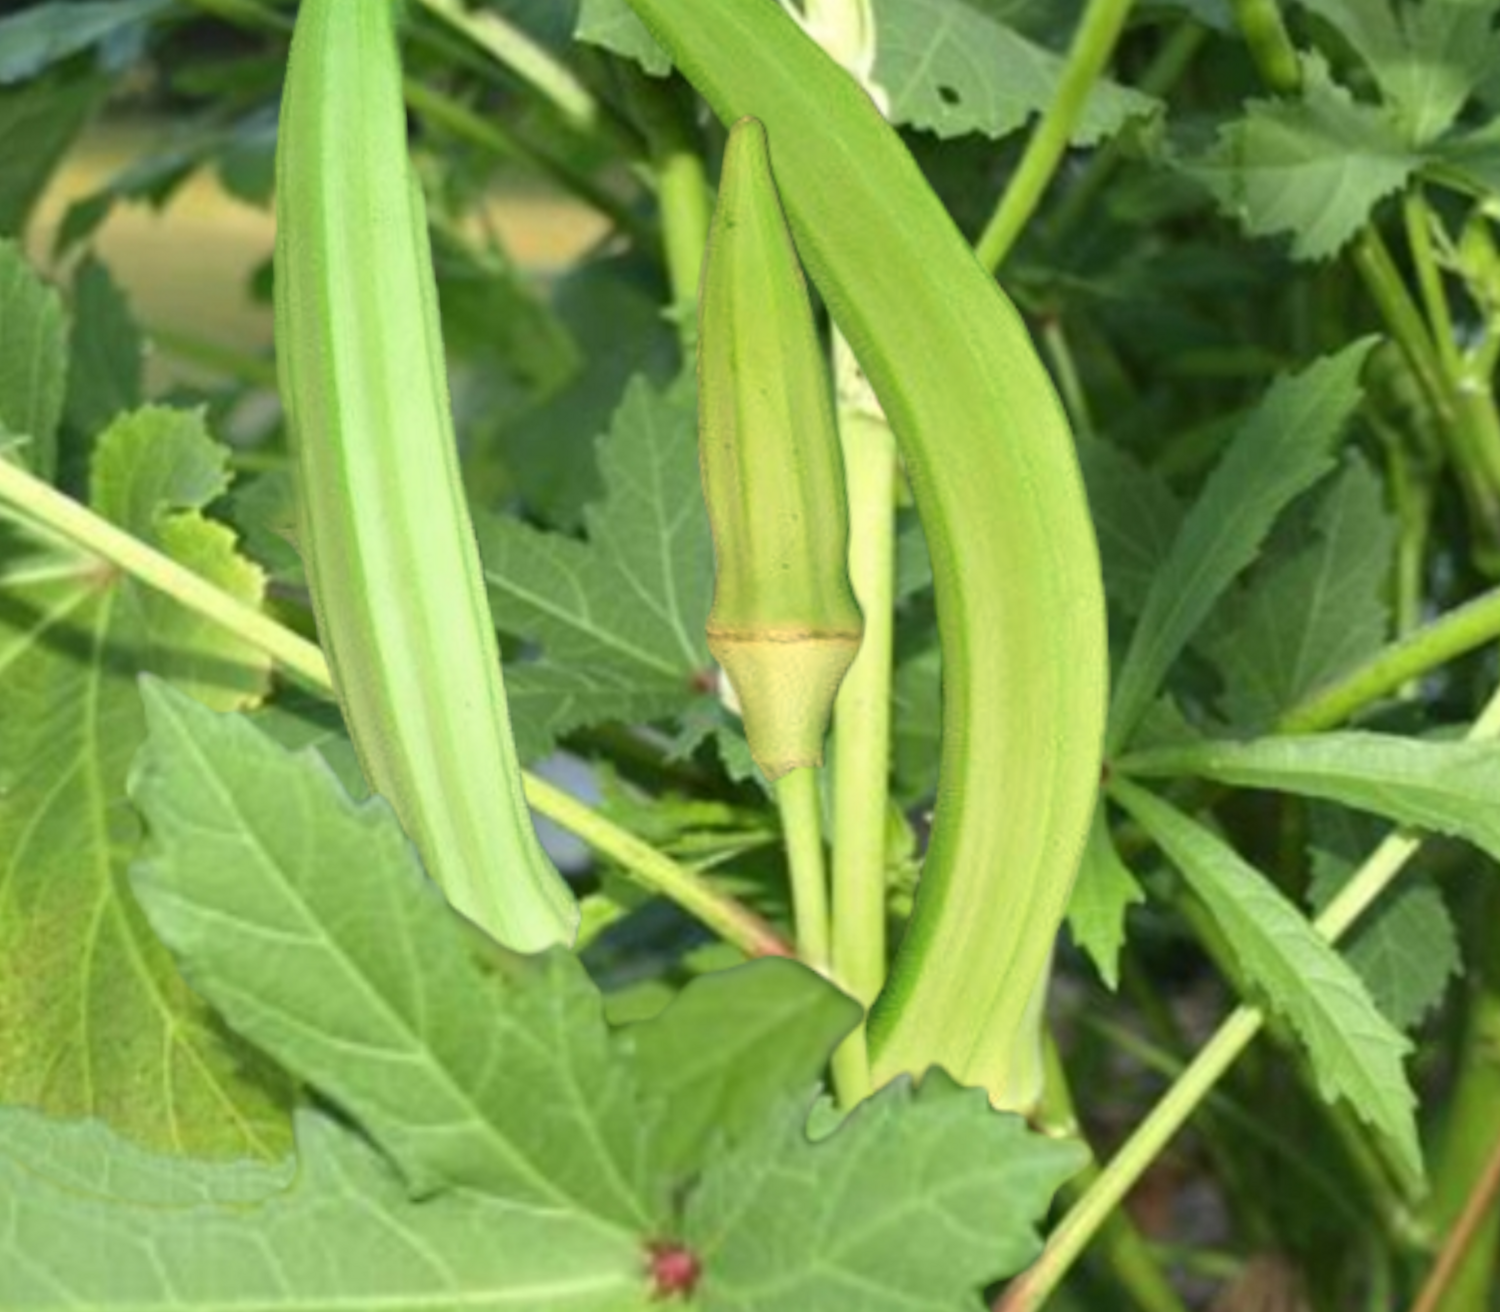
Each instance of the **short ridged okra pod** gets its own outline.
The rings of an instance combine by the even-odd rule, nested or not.
[[[822,762],[823,741],[839,685],[859,649],[863,622],[847,574],[848,516],[839,443],[822,353],[801,271],[776,192],[765,129],[748,117],[735,125],[729,139],[700,293],[699,372],[700,450],[704,488],[716,548],[716,588],[707,628],[709,648],[725,670],[741,706],[752,755],[769,781]]]
[[[322,638],[355,747],[370,783],[390,801],[433,875],[457,908],[511,948],[530,952],[570,939],[577,915],[573,900],[537,843],[523,796],[480,563],[459,475],[423,201],[408,160],[395,8],[391,0],[302,0],[283,100],[277,165],[276,332],[281,390],[293,438],[299,494],[299,534]]]

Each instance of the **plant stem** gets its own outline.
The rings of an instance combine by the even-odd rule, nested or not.
[[[1263,1020],[1259,1011],[1243,1006],[1234,1011],[1113,1158],[1100,1171],[1092,1186],[1050,1235],[1041,1258],[1010,1286],[996,1312],[1030,1312],[1044,1303],[1111,1214],[1260,1029]]]
[[[0,458],[0,504],[8,505],[27,520],[102,559],[256,647],[313,688],[332,697],[335,693],[331,672],[319,647],[140,541],[9,461]],[[791,950],[773,928],[737,901],[716,890],[692,870],[666,857],[574,798],[528,772],[522,772],[527,797],[536,810],[614,860],[649,890],[673,900],[750,956],[791,955]]]
[[[1428,328],[1407,289],[1388,249],[1375,228],[1367,223],[1356,237],[1352,250],[1354,264],[1389,331],[1404,355],[1429,403],[1445,429],[1451,429],[1454,421],[1453,409],[1436,348]]]
[[[487,53],[497,62],[551,103],[570,126],[585,134],[593,134],[601,124],[601,107],[593,94],[568,67],[517,27],[492,9],[467,10],[461,0],[418,0],[422,5]]]
[[[626,85],[629,108],[645,136],[652,173],[655,177],[665,257],[672,297],[670,316],[675,320],[685,355],[690,358],[696,341],[696,309],[699,285],[711,218],[711,197],[690,103],[679,87],[631,70]]]
[[[1040,326],[1040,336],[1076,437],[1082,441],[1096,436],[1090,408],[1077,370],[1075,358],[1059,317],[1054,314],[1047,316]]]
[[[1497,1136],[1488,1160],[1440,1252],[1439,1256],[1412,1308],[1412,1312],[1439,1312],[1463,1265],[1486,1228],[1492,1228],[1497,1203],[1500,1199],[1500,1136]],[[1489,1281],[1481,1270],[1478,1277],[1487,1285]]]
[[[833,345],[837,398],[837,419],[842,446],[850,523],[849,577],[865,621],[861,647],[840,688],[835,708],[832,962],[835,976],[868,1011],[878,995],[886,977],[886,855],[892,675],[897,455],[894,436],[845,339],[835,329]],[[838,1047],[833,1058],[834,1083],[841,1105],[849,1108],[873,1091],[863,1022]]]
[[[1124,157],[1120,137],[1112,138],[1092,154],[1077,181],[1071,184],[1054,211],[1049,227],[1049,240],[1055,248],[1061,248],[1076,224],[1093,211],[1093,205]],[[1188,21],[1179,24],[1154,57],[1140,78],[1138,86],[1143,93],[1159,98],[1165,96],[1183,77],[1208,36],[1208,29],[1195,22]]]
[[[253,353],[211,341],[200,336],[157,325],[147,329],[146,334],[150,341],[172,355],[186,362],[249,386],[274,389],[277,385],[277,375],[274,361]]]
[[[1418,284],[1437,356],[1448,378],[1455,379],[1461,375],[1463,366],[1452,319],[1438,264],[1434,254],[1431,233],[1432,217],[1420,183],[1416,183],[1402,198],[1403,220]]]
[[[1495,1138],[1500,1122],[1500,886],[1492,880],[1476,892],[1466,950],[1468,997],[1447,1113],[1434,1155],[1431,1202],[1426,1216],[1435,1231],[1449,1236],[1424,1290],[1419,1312],[1487,1312],[1500,1244],[1500,1208],[1494,1206],[1494,1183],[1484,1165],[1487,1153],[1500,1154],[1500,1144]],[[1490,1192],[1491,1206],[1470,1223],[1475,1200]],[[1490,1156],[1488,1171],[1496,1170],[1496,1157]]]
[[[1277,0],[1233,0],[1234,16],[1261,79],[1271,90],[1281,95],[1294,94],[1301,88],[1301,70],[1296,51],[1288,35]]]
[[[1403,214],[1412,259],[1453,414],[1452,437],[1453,453],[1472,516],[1477,558],[1482,567],[1492,574],[1500,567],[1500,418],[1487,374],[1476,374],[1459,347],[1431,236],[1434,219],[1419,182],[1403,198]]]
[[[1266,1019],[1259,1009],[1244,1004],[1235,1009],[1112,1159],[1082,1199],[1053,1231],[1039,1260],[1011,1286],[1000,1306],[1000,1312],[1033,1312],[1042,1307],[1117,1206],[1261,1030]],[[1387,888],[1421,846],[1421,839],[1397,830],[1380,843],[1313,924],[1326,939],[1335,943]],[[1500,694],[1493,695],[1466,737],[1471,741],[1500,738]]]
[[[1080,119],[1088,97],[1112,56],[1133,0],[1090,0],[1070,47],[1056,91],[1031,138],[1015,172],[975,249],[979,259],[992,273],[998,270],[1036,209],[1054,175]]]
[[[886,978],[886,862],[894,621],[895,513],[898,467],[897,447],[889,423],[842,332],[832,326],[832,352],[837,422],[843,461],[850,524],[849,578],[864,619],[861,646],[841,685],[835,706],[831,952],[834,976],[869,1012]],[[879,108],[889,100],[873,81],[877,37],[870,0],[803,0],[803,26],[823,48],[861,83]],[[866,1026],[863,1020],[838,1046],[831,1060],[832,1081],[840,1106],[848,1110],[873,1092]]]
[[[1377,700],[1402,688],[1406,683],[1488,643],[1500,639],[1500,587],[1468,601],[1386,647],[1334,683],[1311,693],[1282,716],[1275,731],[1286,734],[1313,733],[1334,727]]]
[[[588,847],[613,859],[644,886],[670,899],[750,957],[793,955],[791,948],[767,922],[737,901],[722,894],[692,871],[603,817],[576,797],[528,771],[523,777],[527,800],[542,814],[582,840]]]
[[[293,28],[293,20],[260,0],[183,0],[187,5],[208,15],[242,26],[246,26],[289,36]]]
[[[653,239],[651,228],[625,204],[571,164],[533,146],[456,99],[427,85],[419,79],[408,77],[403,84],[406,103],[412,110],[456,136],[494,154],[524,163],[551,177],[637,241],[649,245]]]
[[[1101,1233],[1101,1243],[1118,1285],[1142,1312],[1186,1312],[1185,1304],[1172,1286],[1151,1248],[1128,1215],[1122,1211],[1110,1216]],[[1076,1139],[1088,1146],[1076,1113],[1069,1082],[1055,1041],[1050,1033],[1045,1036],[1044,1061],[1046,1074],[1041,1102],[1033,1119],[1040,1131],[1054,1137]],[[1096,1158],[1063,1186],[1062,1197],[1069,1202],[1083,1195],[1100,1173]]]
[[[134,537],[16,465],[0,457],[0,503],[11,506],[25,518],[80,547],[236,635],[273,658],[287,670],[318,689],[332,691],[326,660],[318,647]]]
[[[827,876],[822,839],[821,804],[818,769],[812,767],[799,767],[780,777],[774,784],[785,837],[796,934],[797,955],[806,965],[827,974],[830,962]]]
[[[1367,223],[1353,243],[1354,262],[1390,331],[1408,361],[1439,422],[1465,496],[1475,540],[1475,559],[1490,573],[1500,567],[1500,419],[1487,380],[1471,377],[1450,342],[1439,345],[1407,290],[1387,248],[1372,225]],[[1438,273],[1421,270],[1423,254],[1431,258],[1430,244],[1418,242],[1413,252],[1419,267],[1418,277],[1432,283]]]

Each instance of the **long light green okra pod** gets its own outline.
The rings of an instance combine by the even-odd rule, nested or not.
[[[408,159],[395,7],[392,0],[303,0],[298,16],[283,102],[277,165],[276,338],[281,390],[293,437],[299,495],[299,537],[322,638],[354,744],[370,783],[390,801],[433,875],[456,907],[509,947],[530,952],[570,939],[577,919],[572,897],[536,841],[523,796],[480,563],[459,475],[423,200]]]
[[[874,386],[901,445],[933,559],[944,666],[943,746],[936,819],[914,912],[870,1028],[876,1083],[938,1063],[965,1082],[983,1084],[998,1106],[1029,1107],[1042,1083],[1036,1008],[1098,793],[1107,673],[1103,598],[1095,544],[1069,431],[1057,396],[1015,310],[977,260],[898,139],[854,81],[806,38],[775,0],[628,0],[725,124],[753,114],[769,134],[783,204],[801,259]]]

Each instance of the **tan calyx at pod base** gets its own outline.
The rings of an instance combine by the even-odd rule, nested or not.
[[[749,117],[735,124],[729,139],[700,291],[699,394],[701,468],[716,556],[716,593],[706,629],[710,650],[724,669],[740,704],[752,755],[768,781],[822,761],[822,745],[839,685],[858,651],[864,623],[847,574],[848,512],[840,449],[822,348],[796,254],[776,190],[767,136],[759,121]]]
[[[828,714],[842,681],[858,652],[863,635],[859,626],[842,632],[813,632],[805,629],[742,631],[708,625],[709,650],[723,668],[739,700],[751,753],[770,783],[797,768],[822,765]]]

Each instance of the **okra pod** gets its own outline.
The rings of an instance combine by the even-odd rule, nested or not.
[[[459,473],[423,199],[408,159],[395,5],[391,0],[303,0],[297,20],[283,102],[277,164],[276,331],[279,377],[296,459],[300,536],[319,629],[354,745],[369,781],[392,805],[433,876],[455,907],[511,948],[530,952],[570,939],[577,919],[573,898],[537,843],[524,800],[479,558]]]
[[[1106,697],[1105,613],[1096,547],[1067,419],[1016,311],[978,262],[907,152],[860,87],[810,41],[776,0],[628,0],[632,8],[724,123],[757,116],[774,142],[778,185],[800,258],[877,392],[902,450],[932,556],[943,661],[943,745],[935,823],[912,916],[869,1028],[875,1083],[940,1064],[962,1082],[983,1084],[998,1107],[1029,1108],[1041,1088],[1035,1013],[1097,798]]]
[[[752,756],[769,781],[822,762],[823,741],[839,685],[858,651],[863,623],[847,574],[848,514],[839,444],[823,356],[796,253],[777,197],[765,130],[757,120],[746,117],[731,130],[699,298],[699,394],[701,467],[715,548],[717,584],[707,627],[709,649],[725,670],[741,707]]]

